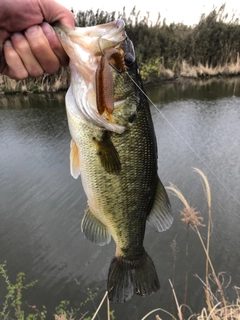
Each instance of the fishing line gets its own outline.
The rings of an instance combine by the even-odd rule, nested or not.
[[[149,101],[157,111],[159,113],[160,113],[163,118],[174,131],[182,140],[188,147],[193,153],[211,173],[225,190],[231,195],[236,202],[240,205],[240,203],[238,200],[232,193],[222,182],[207,164],[201,157],[191,146],[185,139],[181,134],[168,119],[162,112],[162,111],[157,108],[157,107],[144,91],[142,89],[130,75],[127,71],[124,72],[127,74],[130,79],[143,94]],[[104,53],[101,47],[100,41],[102,36],[101,35],[98,39],[98,46],[103,57],[104,55]],[[119,70],[109,62],[110,66],[114,69],[119,73],[121,73],[121,71]]]
[[[238,200],[232,193],[221,181],[207,164],[201,157],[191,146],[185,139],[181,134],[168,119],[162,112],[162,111],[157,108],[157,107],[153,102],[148,96],[136,82],[129,74],[126,70],[126,73],[130,79],[144,95],[158,112],[159,113],[160,113],[163,118],[174,131],[182,140],[188,147],[196,156],[211,173],[221,185],[232,197],[240,206],[240,202]]]

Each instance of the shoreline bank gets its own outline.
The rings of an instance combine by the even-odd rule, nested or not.
[[[11,79],[6,76],[0,76],[0,95],[38,93],[55,93],[68,90],[70,83],[69,70],[65,68],[67,70],[61,70],[58,74],[48,75],[50,74],[45,74],[41,77],[37,79],[31,78],[24,80],[17,80]],[[182,71],[180,75],[175,74],[170,70],[166,69],[157,76],[156,74],[143,78],[143,83],[145,87],[154,86],[160,86],[165,85],[171,83],[181,83],[193,81],[195,82],[220,79],[226,79],[239,78],[240,74],[240,65],[239,68],[239,72],[226,72],[226,67],[218,68],[214,69],[200,66],[197,68],[195,67],[188,71]]]

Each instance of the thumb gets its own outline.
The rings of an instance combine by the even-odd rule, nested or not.
[[[38,2],[43,15],[45,21],[51,24],[57,21],[73,30],[74,28],[74,16],[72,12],[60,4],[55,1],[43,0],[42,0]]]

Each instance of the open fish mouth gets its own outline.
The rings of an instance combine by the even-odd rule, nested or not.
[[[104,64],[103,73],[99,72],[99,65],[105,56],[108,51],[114,50],[118,51],[115,54],[116,58],[123,61],[118,64],[122,67],[124,63],[124,52],[121,53],[120,47],[127,37],[125,30],[125,22],[119,19],[112,22],[100,25],[88,27],[71,29],[63,25],[55,24],[54,28],[64,49],[67,53],[70,59],[71,79],[71,85],[66,99],[71,100],[71,105],[74,97],[74,108],[70,106],[68,110],[70,109],[84,120],[111,131],[121,133],[125,130],[124,126],[114,123],[110,115],[114,108],[113,94],[111,91],[113,87],[113,79],[112,79],[108,61]],[[107,102],[106,107],[101,107],[100,111],[98,100],[102,102],[103,94],[98,92],[102,92],[110,97],[111,103]],[[99,87],[99,81],[103,86],[102,90],[97,90]],[[121,68],[121,72],[125,72],[124,68]],[[106,88],[110,88],[110,92],[107,92]],[[103,105],[106,104],[104,100]]]
[[[86,48],[92,50],[91,55],[99,55],[106,49],[110,47],[116,47],[119,43],[123,42],[126,37],[125,26],[125,21],[119,19],[112,22],[95,26],[74,28],[76,30],[72,30],[67,27],[57,23],[53,27],[62,41],[64,38],[66,43],[66,37],[70,37],[72,42],[80,44]],[[101,41],[101,49],[99,44]],[[71,55],[69,59],[72,59]],[[61,44],[64,46],[64,43]]]

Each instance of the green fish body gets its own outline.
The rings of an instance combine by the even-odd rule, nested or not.
[[[72,136],[70,158],[70,166],[73,177],[81,176],[83,187],[88,199],[88,205],[82,221],[82,231],[86,238],[99,245],[109,244],[112,236],[116,244],[116,253],[110,265],[108,277],[108,298],[114,302],[124,302],[128,300],[135,294],[143,296],[152,294],[160,288],[158,277],[152,260],[146,252],[143,245],[146,221],[158,232],[168,229],[172,223],[171,209],[167,194],[158,176],[157,169],[157,147],[153,124],[147,99],[144,94],[141,79],[135,58],[132,42],[126,36],[123,21],[118,20],[113,23],[86,28],[94,31],[86,34],[83,27],[76,30],[76,34],[72,31],[56,28],[59,38],[70,58],[71,80],[71,85],[66,96],[66,107],[70,132]],[[87,50],[89,55],[87,62],[80,61]],[[74,46],[80,46],[84,49],[84,53],[78,52]],[[79,29],[83,30],[80,38],[78,39]],[[84,36],[91,39],[84,40]]]

